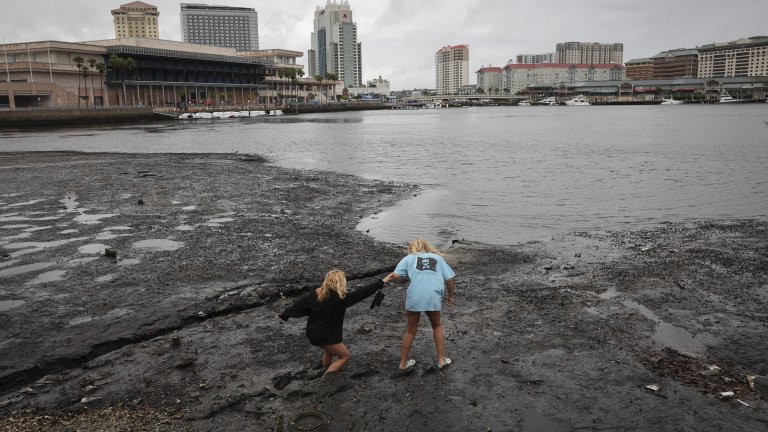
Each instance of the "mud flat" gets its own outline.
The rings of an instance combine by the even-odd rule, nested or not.
[[[383,307],[371,310],[363,303],[348,311],[345,338],[353,356],[343,374],[316,379],[319,354],[303,337],[304,320],[278,321],[275,314],[317,283],[330,267],[344,268],[355,286],[392,268],[402,254],[402,246],[380,243],[353,229],[359,219],[418,191],[411,185],[374,181],[332,173],[280,169],[252,155],[0,153],[0,430],[27,431],[103,430],[406,431],[716,431],[768,430],[768,337],[768,223],[749,220],[666,224],[633,231],[570,233],[545,242],[497,248],[459,240],[444,252],[459,274],[457,304],[444,312],[448,352],[455,364],[437,372],[429,328],[423,322],[413,350],[418,370],[410,376],[394,378],[403,323],[403,286],[387,287]]]

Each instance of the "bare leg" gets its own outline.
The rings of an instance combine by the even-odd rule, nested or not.
[[[323,346],[321,348],[326,351],[326,353],[331,359],[336,356],[336,360],[330,363],[329,367],[327,368],[326,373],[338,372],[345,364],[349,360],[350,354],[347,348],[343,343],[336,344]],[[324,359],[325,361],[325,354]]]
[[[324,351],[321,362],[323,370],[324,369],[328,369],[328,368],[331,364],[333,360],[333,356],[328,352]]]
[[[430,321],[433,332],[434,340],[438,358],[438,365],[443,366],[445,363],[445,357],[444,334],[441,319],[440,311],[431,311],[426,313]]]
[[[411,347],[417,331],[420,320],[420,312],[416,312],[406,311],[407,328],[402,341],[400,365],[399,364],[400,369],[405,369]]]

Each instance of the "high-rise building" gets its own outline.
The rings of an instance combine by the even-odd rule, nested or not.
[[[555,55],[554,51],[549,53],[537,54],[519,54],[515,57],[518,64],[529,64],[550,63],[554,63]]]
[[[699,56],[698,61],[698,78],[728,77],[768,76],[768,36],[755,36],[730,42],[720,43],[715,43],[698,47]]]
[[[187,3],[181,3],[181,28],[183,41],[196,44],[233,48],[242,51],[254,51],[259,49],[258,24],[258,15],[255,9],[249,8]]]
[[[564,64],[615,64],[619,65],[623,64],[623,43],[617,43],[576,42],[565,42],[556,44],[555,63]]]
[[[343,0],[339,3],[329,0],[325,7],[318,6],[314,13],[314,30],[311,37],[311,48],[308,53],[309,63],[309,76],[330,74],[334,74],[348,87],[359,87],[362,83],[362,63],[361,44],[357,40],[357,27],[352,18],[352,12],[348,2]]]
[[[457,94],[460,88],[468,84],[469,76],[469,49],[468,45],[457,45],[455,46],[446,46],[437,51],[435,55],[435,65],[436,91],[438,95]]]
[[[159,38],[159,26],[158,21],[159,13],[157,7],[140,1],[133,2],[121,5],[119,9],[112,10],[113,19],[115,30],[116,38],[127,37]]]

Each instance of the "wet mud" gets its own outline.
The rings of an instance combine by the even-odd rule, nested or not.
[[[703,431],[768,430],[768,338],[768,223],[749,220],[672,223],[636,230],[559,234],[550,241],[503,247],[458,241],[443,251],[458,274],[456,305],[445,309],[443,316],[450,367],[438,371],[428,322],[423,320],[413,348],[416,370],[408,376],[396,376],[403,322],[404,286],[387,286],[382,306],[371,310],[366,301],[348,310],[344,337],[353,357],[341,373],[322,377],[317,365],[321,353],[304,339],[305,320],[280,321],[274,316],[304,292],[316,286],[328,269],[338,267],[348,272],[351,290],[394,267],[404,247],[380,242],[354,229],[359,220],[418,192],[413,186],[316,171],[295,171],[274,167],[256,155],[5,153],[0,156],[0,430],[25,431],[113,430],[396,431]]]

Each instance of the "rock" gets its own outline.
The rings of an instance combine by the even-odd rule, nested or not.
[[[175,335],[171,337],[171,342],[170,344],[171,348],[177,348],[181,346],[180,337],[177,335]]]
[[[146,203],[142,200],[144,199],[139,199],[137,202],[138,205],[143,205]]]
[[[117,252],[113,249],[109,248],[105,248],[104,253],[105,256],[115,259],[117,258]]]
[[[371,326],[367,325],[361,325],[357,330],[357,334],[366,335],[371,333],[373,329]]]
[[[581,257],[581,253],[579,252],[578,252],[574,254],[574,257],[579,258]]]
[[[101,399],[101,397],[85,397],[80,400],[80,403],[85,404],[93,402]]]
[[[756,391],[764,395],[768,395],[768,377],[764,376],[757,376],[752,379],[752,383],[751,387]]]
[[[709,365],[707,370],[699,373],[702,375],[705,376],[716,376],[720,374],[721,372],[721,368],[715,365]]]

